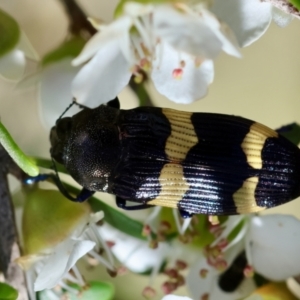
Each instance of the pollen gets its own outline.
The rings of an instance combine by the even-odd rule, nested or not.
[[[151,67],[151,65],[150,61],[146,58],[142,58],[140,61],[140,65],[139,63],[141,69],[143,69],[145,71],[150,71]]]
[[[134,76],[134,82],[138,84],[142,82],[144,78],[144,76],[140,73],[135,73]]]
[[[147,299],[151,299],[155,297],[156,296],[156,292],[155,289],[151,288],[153,287],[147,286],[149,287],[145,287],[142,293],[143,296]]]
[[[205,278],[207,277],[208,271],[207,269],[201,269],[199,273],[200,277],[204,279]]]
[[[254,270],[252,266],[248,265],[247,265],[244,270],[243,272],[245,277],[248,278],[250,278],[254,276]]]
[[[172,74],[173,78],[178,80],[182,79],[183,73],[183,69],[181,68],[177,68],[173,70]]]

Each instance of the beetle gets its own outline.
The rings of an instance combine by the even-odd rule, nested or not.
[[[188,217],[194,214],[225,215],[252,213],[290,201],[300,195],[300,149],[275,131],[260,123],[236,116],[212,113],[195,113],[155,107],[140,107],[128,110],[120,109],[119,100],[115,99],[94,109],[86,108],[71,117],[65,117],[58,119],[50,134],[51,148],[51,156],[58,162],[64,165],[70,174],[84,188],[81,195],[73,201],[83,201],[96,191],[105,192],[116,195],[117,205],[125,209],[137,209],[146,208],[156,205],[177,208],[183,217]],[[127,200],[137,203],[129,206]]]

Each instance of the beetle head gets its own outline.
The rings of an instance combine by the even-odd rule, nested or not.
[[[55,159],[58,163],[64,164],[63,156],[64,152],[64,149],[72,129],[72,118],[70,117],[64,117],[66,118],[59,119],[57,120],[56,125],[57,126],[52,127],[51,131],[50,132],[50,139],[51,147],[50,151],[51,157]]]
[[[110,177],[118,162],[121,154],[121,148],[117,123],[118,114],[119,110],[115,108],[101,105],[94,109],[90,109],[86,108],[71,117],[60,118],[56,121],[56,125],[51,129],[50,136],[51,147],[50,152],[52,157],[58,162],[64,165],[70,174],[76,181],[89,190],[107,191],[109,189]]]

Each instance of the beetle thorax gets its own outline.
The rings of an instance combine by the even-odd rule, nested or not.
[[[120,151],[118,132],[117,127],[112,124],[103,124],[88,122],[90,123],[83,127],[78,126],[74,128],[65,149],[63,158],[64,164],[74,179],[87,189],[97,191],[109,192],[110,182],[110,178],[112,173],[119,161]]]

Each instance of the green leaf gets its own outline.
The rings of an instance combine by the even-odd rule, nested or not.
[[[80,37],[73,37],[68,41],[59,46],[59,47],[45,56],[42,61],[42,65],[45,66],[49,64],[53,63],[66,58],[72,58],[78,56],[85,44],[85,40]]]
[[[300,126],[296,123],[293,123],[286,125],[276,130],[276,131],[289,140],[296,145],[298,145],[300,142]]]
[[[17,290],[10,286],[10,285],[0,282],[0,299],[3,300],[16,300],[18,296],[18,294]]]
[[[103,282],[91,281],[93,282],[90,282],[87,289],[85,288],[82,290],[78,296],[71,293],[68,293],[69,298],[67,299],[74,300],[80,300],[84,299],[93,300],[100,300],[98,299],[105,300],[112,300],[114,296],[115,292],[114,287],[112,284]],[[79,290],[78,286],[72,284],[71,287],[76,288]]]
[[[209,231],[209,228],[210,224],[208,220],[208,216],[204,215],[197,215],[196,217],[198,220],[197,224],[194,225],[194,228],[197,233],[192,243],[195,246],[202,248],[210,244],[215,240],[215,236]]]
[[[25,154],[18,146],[12,138],[11,136],[3,124],[0,121],[0,142],[5,149],[18,166],[26,173],[31,176],[37,176],[39,173],[39,168],[31,158],[25,155]]]
[[[85,221],[90,212],[90,206],[86,203],[77,203],[67,200],[58,190],[50,190],[40,189],[36,187],[25,187],[24,189],[25,202],[23,214],[22,227],[25,254],[34,254],[53,247],[72,234],[77,227]]]
[[[291,0],[287,1],[290,2],[293,6],[299,10],[300,10],[300,0]]]
[[[146,237],[143,236],[142,233],[144,225],[140,222],[132,219],[124,214],[118,210],[106,204],[100,200],[92,196],[88,201],[91,206],[93,211],[98,211],[102,210],[105,215],[105,221],[112,226],[119,230],[123,232],[139,239],[146,240]],[[35,157],[31,158],[41,167],[45,168],[52,169],[52,162],[50,159],[46,159]],[[80,190],[66,183],[62,182],[63,184],[69,192],[75,195],[79,194]],[[63,173],[68,174],[67,170],[61,164],[56,164],[58,171]]]
[[[135,237],[139,239],[146,240],[146,239],[147,238],[142,235],[143,227],[144,227],[142,223],[133,219],[132,219],[121,212],[115,209],[101,201],[93,197],[88,200],[93,210],[96,211],[102,210],[103,211],[105,216],[104,218],[107,223],[119,230],[131,236]]]
[[[245,219],[242,219],[237,225],[237,226],[233,228],[233,229],[229,234],[227,238],[229,242],[233,241],[234,239],[239,233],[245,224]]]
[[[37,165],[42,168],[53,170],[53,164],[52,160],[38,157],[31,157],[31,158],[35,163]],[[56,163],[56,165],[57,171],[66,174],[70,175],[69,174],[66,169],[62,164]]]
[[[62,292],[57,292],[57,298],[63,299],[74,300],[110,300],[114,299],[115,291],[114,286],[110,283],[95,281],[91,281],[86,286],[82,287],[75,284],[70,284],[71,288],[78,290],[78,293],[76,294],[66,291]],[[49,290],[45,290],[38,293],[39,300],[49,300],[51,296],[48,296]]]
[[[107,223],[119,230],[131,236],[135,237],[139,239],[146,240],[146,236],[145,238],[142,234],[143,228],[144,227],[142,223],[133,219],[132,219],[121,212],[98,199],[94,197],[92,197],[87,200],[91,206],[93,211],[97,212],[98,211],[103,211],[105,216],[104,218]],[[68,184],[63,182],[63,184],[67,189],[70,192],[76,195],[79,194],[80,190]]]
[[[153,104],[149,94],[148,93],[146,88],[144,82],[139,83],[135,83],[133,78],[130,79],[129,85],[132,90],[136,95],[138,98],[139,102],[139,106],[153,106]]]
[[[10,16],[2,10],[0,8],[0,57],[3,56],[9,52],[15,47],[19,40],[20,36],[20,31],[19,26],[15,20]]]
[[[125,3],[126,4],[129,2],[133,2],[142,4],[146,5],[148,4],[152,5],[153,4],[157,4],[172,3],[172,2],[176,3],[178,1],[176,0],[133,0],[135,1],[129,0],[120,0],[114,12],[114,16],[115,18],[121,16],[123,13]]]

